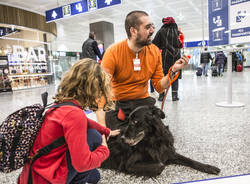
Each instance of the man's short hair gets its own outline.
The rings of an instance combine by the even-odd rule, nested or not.
[[[89,38],[94,39],[95,33],[94,32],[90,32],[89,34]]]
[[[137,29],[139,28],[139,26],[143,23],[140,21],[140,17],[144,16],[148,16],[148,15],[145,11],[141,11],[138,10],[134,11],[133,11],[128,14],[127,15],[125,21],[125,28],[128,38],[130,38],[131,37],[130,28],[133,27]]]

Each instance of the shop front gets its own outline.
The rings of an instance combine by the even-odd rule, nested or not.
[[[51,62],[52,54],[52,43],[56,37],[56,27],[55,23],[51,23],[47,24],[45,21],[45,17],[41,15],[11,7],[0,5],[0,10],[7,14],[11,14],[8,19],[0,18],[0,92],[47,86],[48,85],[53,82],[53,70]]]

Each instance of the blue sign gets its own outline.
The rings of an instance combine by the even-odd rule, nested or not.
[[[209,12],[209,45],[212,46],[220,45],[224,45],[229,43],[229,36],[228,32],[229,27],[228,18],[228,0],[208,0]]]
[[[121,4],[121,0],[97,0],[98,4],[98,9],[107,7],[115,5]]]
[[[78,1],[80,2],[72,3],[71,6],[71,15],[75,15],[89,11],[88,10],[87,1]]]
[[[46,11],[46,22],[55,20],[63,18],[62,8],[60,7],[58,8],[57,8],[50,10]]]
[[[233,5],[243,3],[250,1],[250,0],[231,0],[231,5]]]
[[[202,41],[194,41],[192,42],[184,42],[186,48],[187,47],[202,47],[203,46]],[[204,46],[207,46],[208,44],[208,40],[204,40]]]
[[[81,1],[80,1],[63,6],[49,10],[46,11],[46,22],[54,21],[59,19],[72,16],[86,12],[99,9],[104,8],[115,5],[121,4],[121,0],[83,0]]]
[[[247,28],[243,28],[235,29],[231,30],[231,38],[239,37],[243,37],[250,36],[250,27],[245,27]]]

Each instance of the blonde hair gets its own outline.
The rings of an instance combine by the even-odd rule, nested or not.
[[[98,105],[101,101],[101,97],[105,99],[104,110],[108,110],[114,107],[111,98],[111,92],[110,77],[99,64],[95,61],[89,58],[86,58],[81,60],[74,64],[70,70],[66,73],[59,86],[58,85],[57,93],[54,98],[56,103],[61,103],[65,101],[72,100],[77,100],[84,110],[88,108],[94,111],[98,110]]]

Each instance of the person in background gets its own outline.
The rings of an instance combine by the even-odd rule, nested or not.
[[[90,32],[89,34],[89,38],[85,41],[84,42],[82,46],[82,50],[81,59],[86,58],[90,58],[96,61],[97,59],[96,55],[97,56],[98,56],[100,60],[102,60],[102,56],[98,47],[97,41],[96,40],[96,36],[94,32]]]
[[[77,106],[62,106],[56,109],[50,109],[46,112],[44,121],[31,149],[30,154],[31,157],[35,155],[38,150],[60,137],[64,136],[66,144],[64,145],[52,150],[50,153],[39,158],[34,162],[32,166],[33,184],[66,183],[97,183],[100,179],[100,173],[96,168],[100,166],[103,161],[109,156],[109,150],[107,146],[106,139],[110,136],[115,136],[119,134],[119,130],[110,131],[110,129],[102,126],[98,123],[88,118],[83,110],[88,109],[95,111],[98,107],[98,103],[103,96],[105,99],[104,109],[110,109],[113,105],[111,97],[110,77],[97,62],[91,59],[84,59],[79,61],[68,71],[58,87],[57,93],[54,98],[55,104],[59,104],[63,102],[72,102]],[[18,179],[18,184],[27,184],[29,172],[30,164],[26,163]]]
[[[175,62],[176,61],[181,58],[181,54],[180,49],[182,48],[182,44],[180,40],[179,39],[179,34],[178,27],[173,18],[174,17],[166,17],[168,18],[163,18],[162,21],[163,24],[159,31],[156,34],[152,42],[153,43],[161,50],[162,50],[161,54],[162,58],[162,64],[163,70],[165,77],[168,73],[169,69]],[[177,101],[179,100],[178,93],[178,79],[171,85],[172,93],[172,101]],[[159,95],[158,101],[163,101],[164,96],[164,92]]]
[[[237,51],[236,54],[238,58],[238,59],[237,66],[238,64],[243,65],[243,58],[241,52]]]
[[[213,58],[212,59],[211,54],[208,52],[206,52],[208,49],[207,47],[204,47],[204,50],[205,52],[202,52],[200,58],[200,64],[202,65],[203,75],[207,77],[208,76],[207,72],[208,74],[208,66],[211,59],[212,62]]]
[[[142,11],[132,11],[126,16],[125,23],[125,27],[128,38],[118,43],[111,45],[106,51],[101,64],[104,69],[111,75],[111,79],[113,92],[113,98],[116,103],[116,107],[115,111],[110,111],[105,114],[100,108],[96,113],[97,115],[98,122],[105,125],[105,120],[111,118],[116,118],[117,117],[122,119],[126,118],[131,111],[138,105],[154,105],[156,99],[149,97],[148,86],[149,80],[151,80],[157,93],[162,93],[167,88],[169,84],[168,76],[163,77],[161,55],[159,48],[154,45],[151,38],[154,32],[154,25],[146,12]],[[185,56],[176,61],[169,73],[170,80],[176,75],[176,72],[183,68],[188,62],[188,58]],[[119,114],[125,114],[123,115],[119,116]],[[120,105],[123,104],[123,107]]]
[[[222,72],[223,74],[224,65],[226,62],[227,58],[224,53],[223,51],[218,51],[215,56],[215,63],[217,67],[217,70],[218,76],[222,76],[223,75]]]

